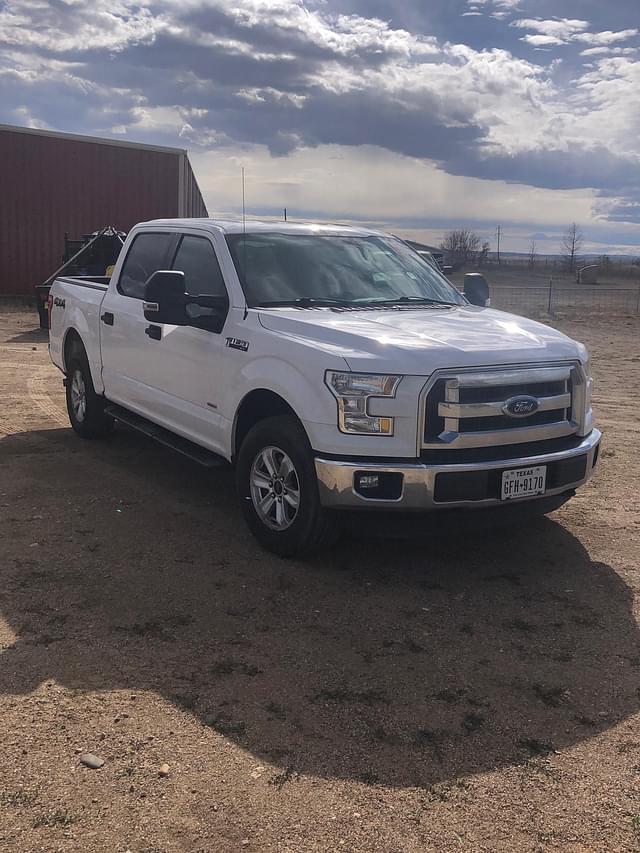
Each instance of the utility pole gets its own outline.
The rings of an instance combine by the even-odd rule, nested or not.
[[[501,264],[500,251],[501,226],[499,224],[496,228],[497,250],[497,262],[499,265]]]

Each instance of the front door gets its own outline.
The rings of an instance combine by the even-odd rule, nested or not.
[[[144,281],[157,269],[173,269],[185,272],[185,290],[192,296],[207,295],[222,296],[229,300],[213,244],[206,234],[172,232],[168,260],[157,253],[154,263],[160,264],[154,269],[140,263],[137,243],[143,236],[153,236],[145,232],[135,237],[123,266],[120,279],[122,291],[103,303],[103,311],[111,311],[114,315],[112,328],[103,326],[103,373],[106,393],[109,398],[202,445],[220,452],[223,448],[221,417],[217,407],[224,374],[223,365],[226,354],[222,332],[224,316],[212,316],[212,310],[191,304],[186,307],[193,325],[183,326],[149,323],[144,317],[140,276],[145,275]]]

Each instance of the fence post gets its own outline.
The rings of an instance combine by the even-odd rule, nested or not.
[[[552,309],[552,293],[553,279],[551,275],[549,281],[548,305],[548,314],[551,315]]]

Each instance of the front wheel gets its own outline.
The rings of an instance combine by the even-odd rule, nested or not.
[[[336,532],[333,520],[320,503],[312,451],[303,428],[293,416],[279,416],[262,420],[250,430],[240,449],[237,467],[237,486],[245,519],[256,539],[267,549],[281,556],[302,556],[327,546],[335,540]]]

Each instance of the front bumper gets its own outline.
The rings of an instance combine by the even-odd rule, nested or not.
[[[594,428],[579,444],[567,450],[517,458],[468,463],[433,464],[420,462],[380,462],[364,460],[339,460],[316,457],[315,464],[322,506],[334,509],[397,510],[402,511],[427,511],[459,508],[476,509],[540,501],[569,492],[588,481],[594,469],[601,433]],[[526,497],[502,502],[494,487],[501,471],[544,464],[554,473],[544,494],[536,498]],[[355,475],[393,474],[401,485],[398,496],[393,498],[365,497],[355,489]],[[461,475],[454,480],[448,476],[446,489],[437,481],[438,475]],[[485,484],[485,493],[478,489],[478,483]],[[463,494],[468,482],[469,495]]]

